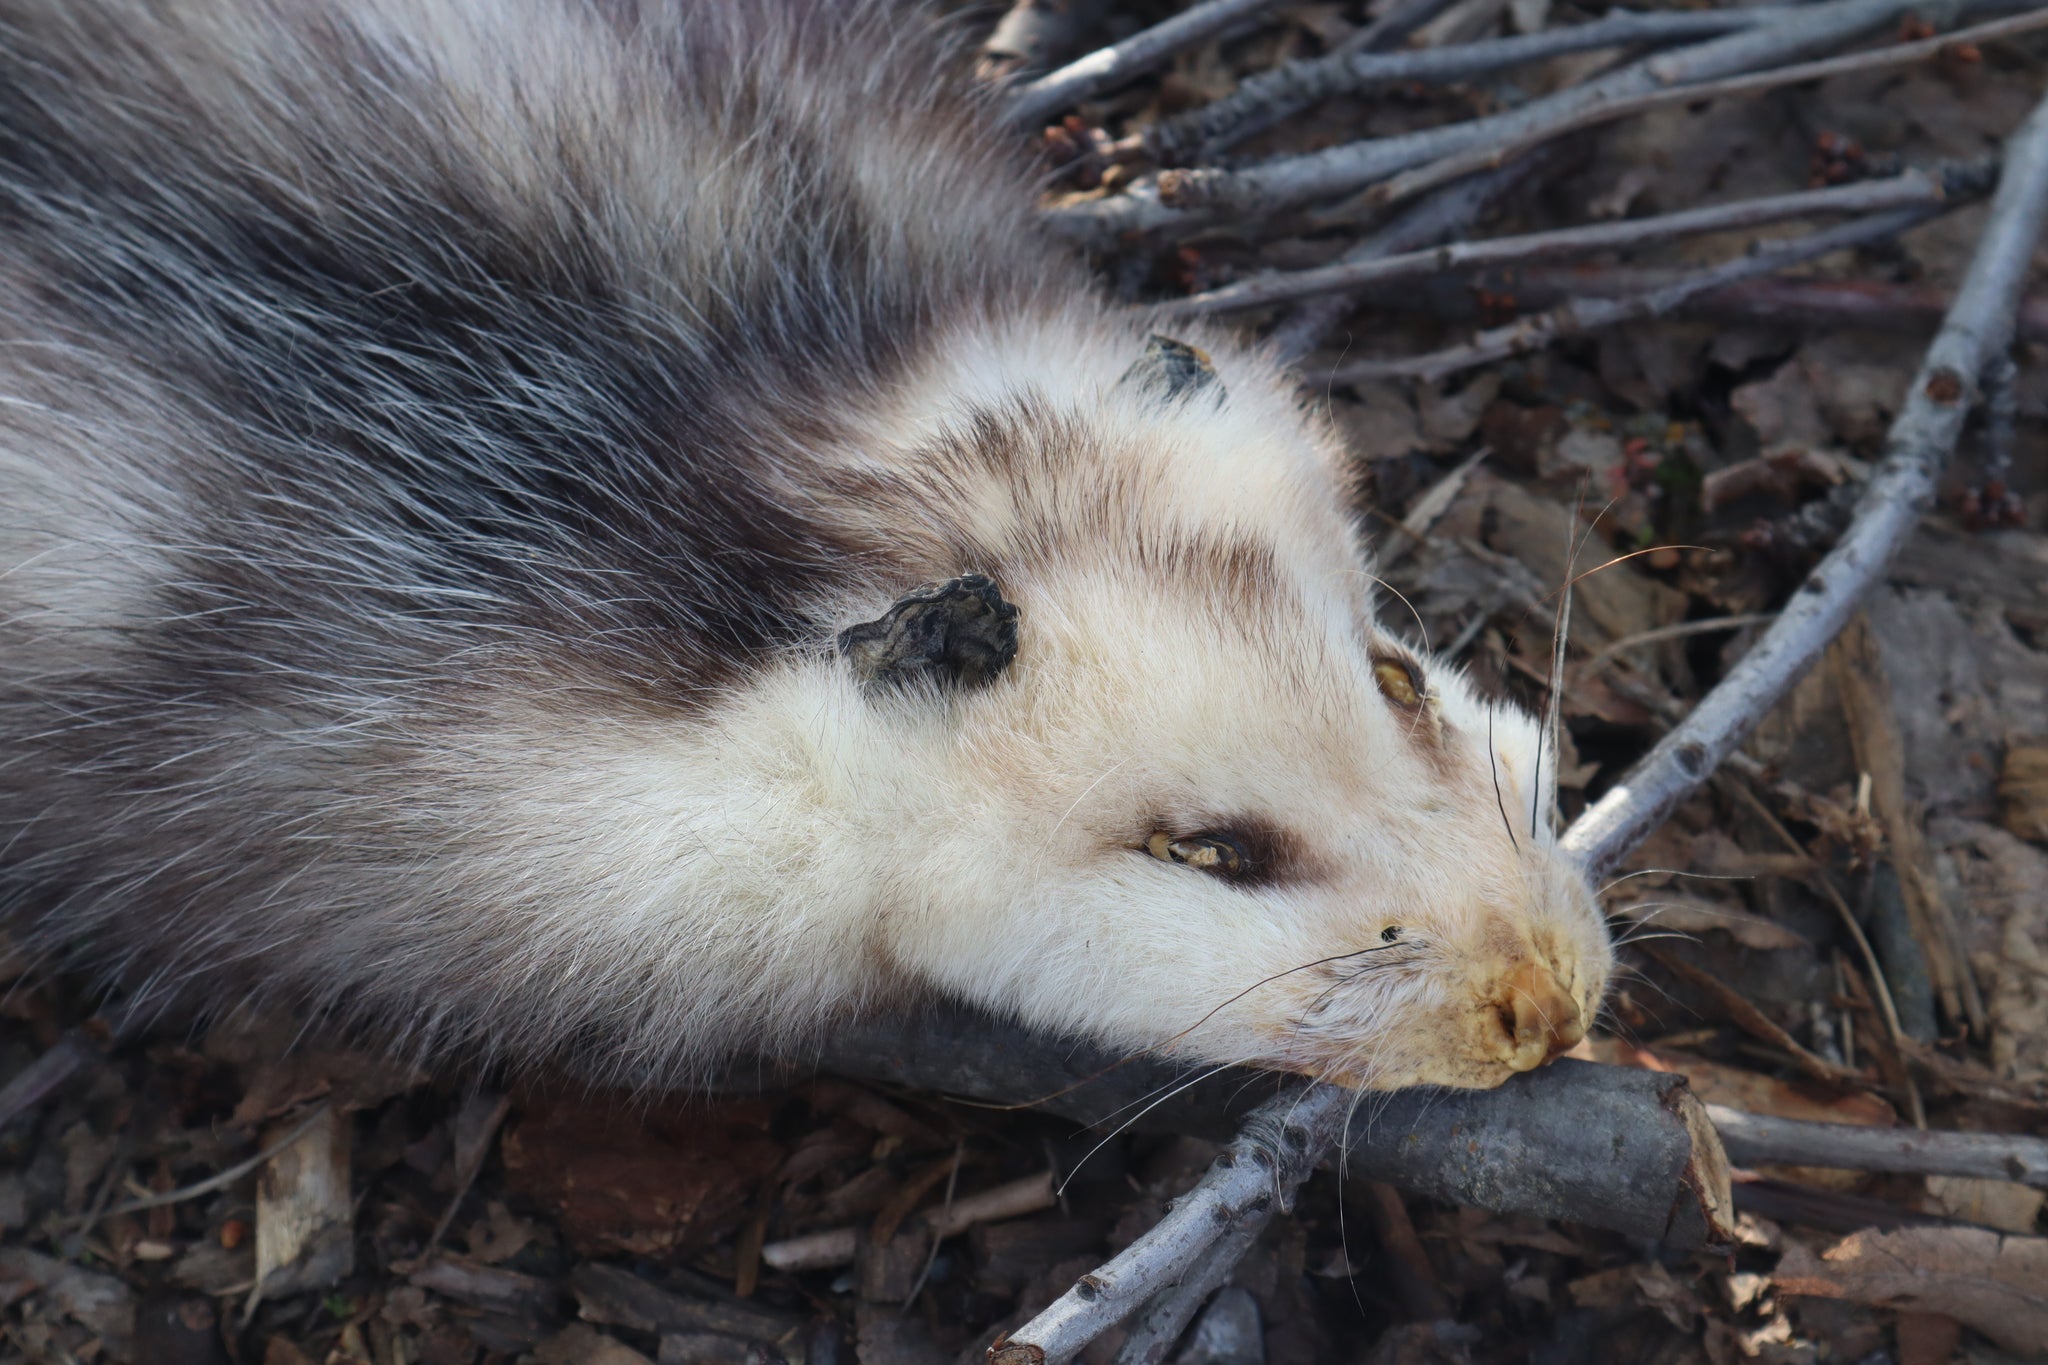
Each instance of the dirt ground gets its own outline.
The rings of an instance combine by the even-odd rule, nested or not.
[[[289,1021],[246,1019],[109,1046],[78,985],[21,977],[0,1006],[0,1075],[63,1073],[0,1134],[0,1360],[143,1365],[588,1365],[779,1360],[899,1365],[966,1360],[1152,1224],[1218,1151],[1194,1138],[1100,1134],[871,1085],[773,1072],[764,1087],[686,1103],[406,1073],[364,1053],[298,1040]],[[1586,1057],[1684,1074],[1708,1102],[1790,1118],[2048,1135],[2048,374],[2048,295],[2024,308],[2009,473],[1986,478],[1999,440],[1973,421],[1934,511],[1848,633],[1727,768],[1637,853],[1608,901],[1627,967]],[[1863,305],[1786,289],[1591,334],[1442,380],[1378,379],[1318,391],[1356,458],[1386,577],[1433,646],[1532,706],[1543,704],[1567,545],[1586,534],[1577,569],[1640,550],[1580,582],[1562,687],[1565,818],[1607,789],[1739,657],[1839,529],[1977,237],[1982,204],[1795,272]],[[1739,1245],[1726,1254],[1682,1254],[1574,1224],[1500,1216],[1323,1175],[1260,1242],[1176,1357],[1186,1363],[1992,1362],[2048,1356],[2048,1240],[2041,1189],[2002,1181],[1795,1169],[1738,1171]],[[1568,138],[1471,236],[1652,214],[1991,152],[2041,97],[2047,45],[2035,37],[1936,62],[1652,113]],[[1481,280],[1450,276],[1368,296],[1329,328],[1302,370],[1447,346],[1543,297],[1620,287],[1636,273],[1724,259],[1812,225],[1792,222]],[[1082,106],[1047,142],[1048,198],[1106,196],[1146,170],[1074,157],[1232,89],[1246,74],[1329,49],[1366,19],[1358,3],[1280,5],[1269,22],[1186,51],[1167,70]],[[1371,225],[1330,215],[1238,221],[1184,237],[1127,241],[1098,259],[1106,287],[1141,302],[1333,259]],[[1263,157],[1475,116],[1582,78],[1613,53],[1572,56],[1463,84],[1329,101],[1233,153]],[[1566,0],[1462,0],[1415,39],[1448,42],[1586,21]],[[901,1258],[896,1233],[987,1190],[1013,1191],[1012,1211]],[[1175,5],[1085,4],[1065,56],[1131,32]],[[793,1238],[846,1231],[835,1263],[781,1270]],[[1252,330],[1286,324],[1283,308],[1240,315]]]

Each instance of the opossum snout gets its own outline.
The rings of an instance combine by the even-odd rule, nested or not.
[[[1493,1041],[1499,1060],[1516,1072],[1534,1070],[1575,1045],[1585,1036],[1585,1028],[1578,1003],[1547,964],[1528,959],[1511,969],[1501,980],[1490,1005],[1499,1031]]]

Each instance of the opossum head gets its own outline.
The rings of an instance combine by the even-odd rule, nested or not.
[[[1031,1021],[1195,1060],[1269,1064],[1366,1086],[1489,1086],[1546,1062],[1584,1035],[1610,976],[1611,948],[1588,881],[1553,845],[1548,748],[1536,719],[1489,699],[1395,630],[1355,530],[1333,445],[1281,377],[1243,354],[1220,357],[1157,337],[1048,357],[1041,383],[959,362],[947,385],[956,414],[936,424],[904,467],[898,536],[931,538],[920,562],[935,580],[840,636],[846,686],[859,692],[862,757],[847,760],[877,812],[869,855],[884,886],[880,949],[900,969]]]

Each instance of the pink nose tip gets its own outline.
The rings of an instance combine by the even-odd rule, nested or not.
[[[1501,1058],[1514,1071],[1528,1071],[1546,1063],[1582,1040],[1586,1033],[1577,1003],[1548,965],[1532,960],[1519,963],[1503,977],[1494,1003],[1501,1031]]]

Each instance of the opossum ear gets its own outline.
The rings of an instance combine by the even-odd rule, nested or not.
[[[993,579],[972,574],[914,588],[877,620],[851,627],[838,634],[837,646],[863,684],[897,686],[925,677],[944,684],[972,687],[992,681],[1015,657],[1018,646],[1018,608],[1004,599]]]
[[[1217,398],[1223,396],[1213,364],[1205,352],[1187,343],[1154,333],[1148,340],[1144,354],[1121,377],[1119,384],[1141,388],[1160,398],[1174,400],[1195,394],[1215,386]]]

